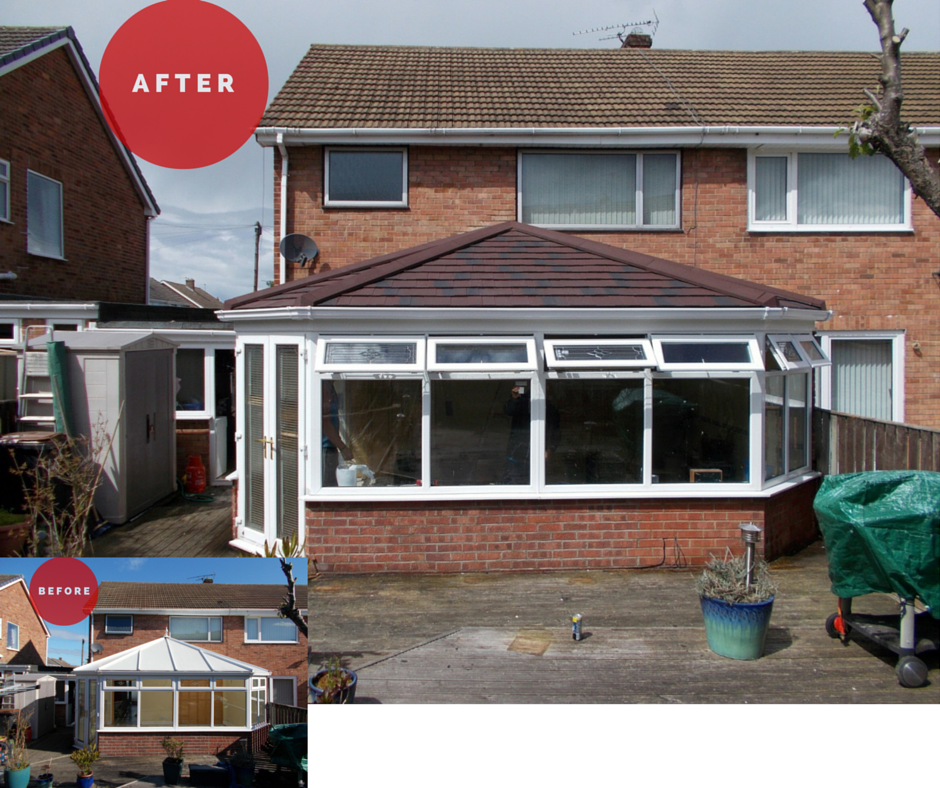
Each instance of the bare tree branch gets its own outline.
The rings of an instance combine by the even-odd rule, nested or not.
[[[296,605],[295,588],[296,582],[293,576],[292,566],[283,558],[280,559],[281,568],[287,579],[288,593],[284,603],[280,606],[279,611],[284,617],[292,621],[306,637],[308,634],[308,628],[306,623],[298,610]]]
[[[901,78],[900,46],[909,32],[906,28],[899,34],[895,33],[892,12],[893,0],[864,0],[865,7],[878,28],[882,50],[880,83],[882,87],[880,99],[868,90],[864,90],[872,105],[863,111],[861,119],[854,125],[852,133],[862,152],[868,153],[879,152],[888,157],[910,181],[914,193],[921,198],[936,215],[940,217],[940,172],[930,163],[914,129],[901,120],[903,97]]]

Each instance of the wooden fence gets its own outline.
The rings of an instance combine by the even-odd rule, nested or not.
[[[814,413],[814,468],[824,474],[835,474],[879,470],[913,470],[940,471],[940,430],[870,419],[817,409]]]
[[[305,723],[307,722],[307,711],[306,707],[298,707],[275,703],[272,702],[267,704],[267,718],[269,725],[274,726],[275,725]]]

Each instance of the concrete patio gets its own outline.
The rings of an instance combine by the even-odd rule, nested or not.
[[[940,704],[940,673],[936,651],[924,657],[930,671],[926,687],[906,690],[897,683],[894,654],[870,642],[853,639],[846,646],[828,637],[823,624],[837,604],[829,589],[826,555],[821,541],[795,555],[771,564],[779,584],[765,656],[748,663],[717,656],[708,649],[691,569],[667,569],[519,574],[405,575],[323,575],[312,583],[310,662],[313,670],[336,654],[360,676],[356,703],[829,703]],[[897,605],[889,596],[872,595],[855,600],[856,613],[894,613]],[[572,641],[570,615],[583,613],[585,637],[580,643]],[[917,633],[937,637],[935,619]]]

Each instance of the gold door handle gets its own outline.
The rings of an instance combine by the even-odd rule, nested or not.
[[[269,446],[271,451],[271,459],[275,458],[274,457],[274,442],[273,438],[268,437],[264,437],[259,439],[255,439],[255,443],[256,442],[262,443],[263,453],[263,459],[268,459],[267,451]]]

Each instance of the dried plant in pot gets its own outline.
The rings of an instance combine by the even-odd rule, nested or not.
[[[162,763],[164,780],[165,784],[170,785],[179,785],[182,777],[182,768],[184,760],[184,752],[185,744],[182,740],[171,737],[166,737],[160,742],[167,756]]]
[[[26,742],[27,736],[28,720],[21,711],[17,711],[8,742],[8,756],[6,766],[6,782],[7,788],[26,788],[30,778],[30,765],[28,760]]]
[[[357,685],[357,674],[351,670],[342,667],[338,658],[332,657],[326,668],[319,671],[310,679],[311,694],[315,704],[346,704],[354,702]]]
[[[729,658],[750,660],[759,658],[763,653],[777,587],[765,562],[758,557],[751,568],[751,582],[748,584],[748,569],[746,556],[735,557],[729,554],[724,558],[712,558],[696,581],[696,588],[700,597],[709,648],[715,653]]]
[[[54,778],[52,771],[51,763],[46,763],[43,767],[43,772],[37,775],[35,779],[36,788],[48,788],[52,785]]]

